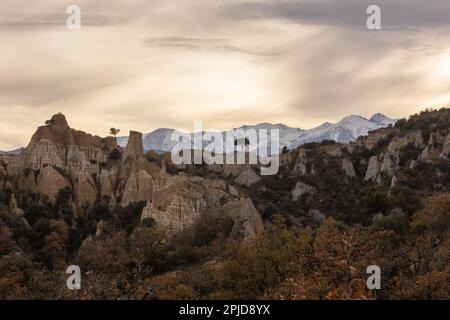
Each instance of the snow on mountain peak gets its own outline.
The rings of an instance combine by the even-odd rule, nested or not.
[[[396,121],[396,120],[391,119],[380,113],[376,113],[368,120],[382,127],[387,127],[390,125],[394,125]]]
[[[308,130],[290,127],[284,124],[261,123],[254,125],[245,125],[235,129],[240,129],[244,130],[253,129],[257,130],[262,129],[278,129],[280,134],[280,148],[287,147],[290,149],[296,148],[306,143],[317,142],[325,140],[333,140],[340,143],[349,143],[356,140],[358,137],[366,135],[371,131],[384,127],[395,124],[395,120],[389,118],[382,114],[378,113],[367,119],[359,115],[351,115],[344,118],[335,124],[326,122],[315,128]],[[153,150],[159,152],[170,152],[173,147],[178,142],[170,140],[173,133],[178,130],[165,128],[161,128],[143,135],[143,143],[145,151]],[[128,137],[118,137],[118,144],[123,147],[127,145]],[[227,130],[221,133],[225,136]]]

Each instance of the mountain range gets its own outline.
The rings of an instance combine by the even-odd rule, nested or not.
[[[18,148],[20,149],[17,149],[9,151],[4,151],[0,150],[0,155],[2,154],[17,155],[21,154],[22,153],[24,149],[22,148]]]
[[[0,299],[137,299],[273,299],[320,298],[319,294],[332,299],[369,299],[371,291],[365,290],[367,264],[377,263],[386,271],[383,289],[377,292],[376,299],[448,299],[450,270],[449,244],[450,240],[450,109],[428,110],[397,121],[394,127],[377,129],[351,143],[310,143],[294,150],[282,150],[278,173],[270,176],[259,176],[261,164],[177,165],[169,154],[144,153],[142,132],[130,131],[128,144],[122,150],[112,136],[102,138],[70,127],[65,115],[58,113],[37,129],[21,154],[0,154]],[[279,125],[259,124],[260,127],[274,126],[281,128],[282,139],[291,146],[298,140],[326,138],[352,139],[375,126],[387,126],[385,117],[376,115],[369,120],[356,116],[350,116],[335,124],[325,124],[311,132]],[[84,278],[81,291],[61,290],[68,264],[80,266]]]
[[[294,149],[304,144],[314,142],[320,142],[326,140],[332,140],[341,143],[349,143],[356,140],[358,137],[367,135],[371,131],[381,128],[395,125],[396,120],[391,119],[380,113],[376,113],[369,120],[359,115],[351,115],[344,118],[335,124],[327,122],[315,128],[308,130],[292,127],[282,124],[261,123],[254,125],[245,125],[235,129],[240,129],[244,130],[253,129],[257,130],[262,129],[278,129],[280,133],[280,149],[286,147],[290,150]],[[175,129],[161,128],[143,135],[143,143],[144,151],[148,151],[152,150],[159,153],[170,152],[178,142],[171,140],[172,133],[185,134]],[[122,147],[126,147],[128,140],[128,136],[117,137],[118,144]],[[221,132],[224,137],[228,131]]]

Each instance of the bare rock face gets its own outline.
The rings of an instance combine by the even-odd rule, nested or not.
[[[203,190],[200,186],[189,181],[188,175],[170,176],[162,173],[162,177],[155,186],[151,201],[148,201],[146,206],[143,211],[141,219],[152,218],[159,224],[170,229],[173,232],[178,232],[192,225],[200,216],[203,210],[206,206],[206,202],[203,196]]]
[[[76,202],[80,204],[87,203],[91,204],[95,202],[97,198],[97,189],[93,177],[89,173],[81,171],[77,171],[74,175],[74,181],[73,179],[74,189],[74,197]]]
[[[133,170],[128,179],[125,185],[122,200],[122,205],[125,206],[132,202],[151,200],[152,196],[153,186],[153,179],[151,175],[147,171],[143,170]]]
[[[225,181],[221,179],[206,179],[199,177],[190,177],[183,173],[173,176],[162,170],[158,178],[155,180],[152,198],[147,204],[143,211],[141,219],[152,218],[159,224],[170,229],[173,232],[178,232],[191,226],[205,215],[214,214],[224,214],[232,218],[235,222],[233,234],[240,235],[245,238],[259,233],[263,228],[262,220],[259,214],[250,199],[243,199],[226,191],[229,190]],[[234,189],[233,193],[238,194],[238,190]]]
[[[395,175],[394,175],[391,180],[391,182],[390,187],[392,188],[396,186],[397,184],[397,179]]]
[[[439,159],[442,154],[443,147],[445,144],[446,139],[445,136],[443,136],[437,133],[431,133],[429,140],[427,145],[420,156],[420,160],[425,161],[434,161],[438,159]]]
[[[354,166],[351,160],[347,158],[344,158],[342,162],[342,169],[345,171],[346,175],[353,178],[354,177],[356,177],[356,173],[354,167]]]
[[[299,149],[298,154],[297,160],[295,163],[294,172],[298,172],[301,176],[306,174],[307,172],[307,168],[306,166],[308,161],[307,160],[307,155],[305,150],[303,149]]]
[[[98,192],[93,175],[99,175],[101,170],[100,164],[106,162],[109,154],[116,146],[113,138],[102,138],[71,129],[68,124],[63,114],[56,114],[48,121],[46,126],[39,127],[24,152],[20,179],[23,183],[22,187],[24,191],[39,192],[47,195],[50,199],[54,199],[60,188],[69,187],[73,188],[75,201],[79,204],[87,202],[92,203],[97,199]]]
[[[299,148],[298,150],[286,153],[281,154],[280,157],[280,165],[283,166],[292,166],[292,168],[293,172],[298,174],[301,176],[306,174],[307,172],[307,166],[306,166],[308,162],[306,150],[302,148]]]
[[[448,134],[446,139],[444,143],[442,151],[439,157],[442,159],[450,159],[450,134]]]
[[[14,214],[18,216],[23,216],[24,212],[23,210],[18,207],[16,198],[15,197],[14,193],[13,192],[10,196],[8,207],[9,207],[9,211]]]
[[[125,151],[122,157],[123,161],[126,161],[131,159],[134,160],[138,159],[142,157],[143,157],[142,133],[134,131],[130,131],[129,138]]]
[[[4,172],[5,175],[14,176],[16,176],[22,173],[24,167],[26,162],[25,156],[22,152],[20,155],[14,155],[8,154],[0,155],[0,171]]]
[[[131,131],[125,150],[120,149],[112,137],[104,139],[71,129],[63,114],[57,114],[50,119],[45,126],[39,127],[24,152],[18,156],[4,154],[0,156],[0,190],[7,190],[16,188],[17,192],[31,192],[46,195],[51,201],[55,200],[59,190],[68,187],[73,190],[73,206],[77,214],[83,214],[87,206],[92,204],[100,198],[104,199],[109,198],[111,206],[118,204],[125,206],[133,202],[146,200],[147,204],[142,214],[142,220],[150,216],[160,224],[177,232],[187,228],[206,215],[213,214],[224,214],[234,219],[233,235],[247,238],[255,235],[263,230],[263,222],[251,199],[242,196],[238,190],[221,178],[202,178],[181,173],[173,175],[167,173],[164,158],[149,160],[143,155],[142,133]],[[250,165],[223,165],[218,173],[234,177],[239,184],[249,186],[261,179],[252,169]],[[20,212],[14,193],[10,202],[11,212]]]
[[[21,190],[25,190],[34,193],[38,192],[36,180],[35,173],[34,171],[30,169],[26,169],[24,173],[20,175],[18,181],[19,181],[19,185]]]
[[[223,165],[223,176],[228,177],[228,176],[237,177],[241,175],[243,173],[249,170],[251,170],[251,166],[248,164],[227,164]]]
[[[202,201],[198,199],[196,201],[192,201],[192,199],[187,198],[180,195],[174,195],[165,211],[154,210],[150,206],[150,217],[154,218],[157,223],[169,228],[174,232],[178,232],[194,224],[196,220],[201,216],[201,212]],[[144,210],[144,213],[147,214],[147,206]]]
[[[48,196],[50,200],[55,200],[56,196],[60,189],[71,186],[70,182],[67,178],[62,175],[53,167],[48,164],[41,169],[39,174],[36,180],[36,190],[41,193]]]
[[[120,168],[120,174],[118,178],[124,185],[123,190],[116,190],[122,193],[121,205],[125,206],[132,202],[143,201],[147,201],[152,199],[155,180],[160,176],[162,171],[165,171],[165,160],[162,161],[162,168],[153,163],[149,162],[144,156],[143,153],[142,134],[131,130],[129,140],[125,150],[122,156]]]
[[[112,137],[102,138],[79,131],[70,128],[64,115],[56,114],[42,126],[37,129],[26,149],[20,155],[2,155],[0,161],[7,163],[5,173],[16,181],[18,192],[29,192],[45,194],[51,200],[55,200],[57,194],[61,188],[70,187],[73,191],[75,204],[80,205],[87,203],[93,204],[100,194],[98,184],[102,169],[102,165],[108,161],[108,156],[117,146],[115,141]]]
[[[245,239],[251,238],[260,233],[264,230],[263,222],[258,212],[254,206],[250,198],[239,198],[241,199],[234,200],[227,203],[218,210],[223,214],[231,218],[235,221],[232,232],[232,236],[238,237],[242,237]]]
[[[423,148],[424,144],[422,136],[419,131],[415,131],[408,134],[402,137],[395,137],[390,143],[385,154],[382,157],[380,172],[386,173],[385,174],[390,177],[393,177],[399,168],[400,160],[400,153],[403,148],[410,146],[417,148]]]
[[[257,183],[261,180],[261,177],[257,174],[251,169],[248,169],[240,174],[235,180],[235,182],[239,185],[249,187]]]
[[[5,167],[1,162],[0,164],[0,177],[6,176],[6,171]]]
[[[366,172],[365,179],[367,181],[376,181],[380,171],[380,164],[378,158],[378,156],[372,156],[369,160],[369,164]]]
[[[371,150],[378,144],[380,140],[385,139],[386,139],[391,132],[393,132],[393,128],[383,128],[385,129],[380,129],[366,137],[364,139],[360,139],[358,142],[359,144],[364,146],[365,147],[369,150]]]
[[[313,187],[303,183],[299,182],[298,181],[295,187],[292,191],[292,199],[293,201],[297,201],[302,195],[307,193],[311,194],[315,193],[316,189]]]
[[[108,197],[112,200],[113,203],[115,200],[115,184],[117,177],[117,170],[116,166],[111,168],[107,169],[106,168],[101,171],[99,181],[100,190],[100,194],[101,198]]]
[[[386,173],[388,176],[392,177],[398,169],[399,165],[400,158],[398,152],[389,152],[389,151],[384,155],[380,170],[380,172]]]
[[[237,189],[231,185],[229,185],[228,188],[228,193],[231,195],[236,197],[239,196],[239,193]]]

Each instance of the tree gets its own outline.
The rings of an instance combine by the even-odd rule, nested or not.
[[[278,285],[281,282],[309,268],[308,262],[310,261],[311,251],[310,247],[312,232],[310,228],[306,228],[301,234],[297,236],[285,226],[284,220],[279,214],[272,217],[273,226],[270,230],[266,230],[263,234],[259,235],[252,241],[248,243],[237,243],[230,242],[224,261],[222,262],[219,274],[222,284],[222,289],[229,294],[235,299],[254,299],[262,296],[266,290]]]
[[[110,134],[114,136],[114,137],[117,142],[117,136],[120,132],[120,129],[112,128],[110,128]]]

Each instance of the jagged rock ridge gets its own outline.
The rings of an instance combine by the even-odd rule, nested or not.
[[[142,218],[151,217],[159,223],[177,232],[190,226],[204,215],[213,213],[229,215],[235,222],[234,233],[247,238],[262,231],[263,227],[261,217],[248,198],[235,190],[229,193],[230,186],[222,179],[204,180],[199,177],[188,177],[184,173],[174,174],[167,173],[164,159],[160,164],[147,160],[144,154],[141,133],[132,131],[125,149],[119,148],[112,137],[102,138],[71,129],[64,115],[58,114],[52,117],[45,126],[39,127],[24,152],[19,155],[4,154],[0,156],[0,190],[11,189],[13,197],[33,193],[41,195],[54,202],[59,191],[65,188],[73,189],[73,205],[77,214],[83,215],[88,207],[93,205],[97,200],[107,198],[111,206],[119,205],[126,206],[133,202],[146,201],[147,205]],[[248,178],[243,180],[243,184],[247,182]]]

